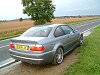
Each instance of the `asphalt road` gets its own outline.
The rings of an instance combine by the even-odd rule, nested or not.
[[[9,56],[9,50],[8,52],[10,40],[3,40],[5,41],[0,41],[0,62],[2,62],[12,57]]]
[[[31,73],[38,72],[38,71],[36,71],[38,68],[37,66],[34,66],[32,67],[29,64],[21,64],[21,63],[18,63],[18,65],[14,67],[14,70],[16,70],[16,71],[14,71],[14,73],[12,73],[11,71],[8,70],[7,69],[10,69],[11,67],[10,68],[9,67],[6,69],[6,73],[4,75],[6,74],[6,75],[10,75],[11,74],[11,75],[17,75],[16,72],[21,72],[22,71],[28,70],[29,74],[31,75],[30,72],[28,69],[30,69],[32,71],[35,71]],[[0,41],[0,63],[12,57],[10,57],[8,49],[9,49],[9,43],[11,42],[9,40]],[[92,22],[83,23],[78,25],[75,25],[71,27],[80,31],[80,32],[82,32],[89,29],[92,28],[98,25],[98,24],[100,24],[100,20],[94,21]],[[66,62],[65,64],[68,63],[72,62],[72,60],[74,60],[74,58],[70,60],[70,62],[67,62],[66,60],[68,60],[69,58],[64,58],[66,59],[65,62]],[[51,66],[46,66],[47,69],[51,67],[52,68]],[[60,72],[62,71],[62,68],[61,67],[58,67],[58,68],[61,68]],[[1,70],[0,70],[0,75],[3,75],[3,74],[1,74]],[[65,68],[64,63],[62,64]],[[31,69],[35,67],[36,69]],[[44,68],[41,68],[41,70],[44,69],[45,67]],[[43,70],[44,72],[46,72],[46,70]],[[23,73],[20,73],[20,75],[22,75]],[[21,67],[25,67],[25,68],[21,68]],[[26,74],[27,75],[28,73],[26,73],[24,75]],[[20,70],[17,69],[20,68]],[[37,74],[37,75],[40,75],[40,74]],[[29,67],[26,66],[28,65]],[[31,68],[29,68],[30,66]],[[9,71],[9,74],[8,71]],[[51,71],[54,72],[54,71]],[[40,72],[43,73],[43,72]],[[56,75],[57,73],[55,74]],[[35,74],[32,74],[35,75]],[[73,55],[72,55],[73,56]],[[15,64],[16,65],[16,64]],[[42,66],[43,67],[43,66]],[[40,69],[39,69],[40,70]],[[18,71],[17,70],[18,70]],[[55,72],[56,72],[56,71]],[[47,73],[46,73],[47,74]]]

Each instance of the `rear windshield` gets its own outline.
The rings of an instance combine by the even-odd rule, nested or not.
[[[52,29],[52,27],[35,27],[31,28],[22,34],[21,36],[26,37],[48,37],[48,36],[50,33]]]

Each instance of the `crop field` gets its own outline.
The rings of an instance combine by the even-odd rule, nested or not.
[[[10,36],[16,35],[21,33],[31,27],[35,25],[33,24],[34,22],[30,20],[24,20],[21,22],[17,20],[18,21],[12,21],[0,22],[0,39],[9,37]],[[84,17],[80,18],[57,18],[53,19],[51,23],[49,24],[54,24],[61,23],[59,24],[64,23],[77,22],[85,20],[92,20],[97,18],[99,17]]]

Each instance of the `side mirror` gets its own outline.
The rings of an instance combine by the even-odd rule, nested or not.
[[[78,30],[75,30],[73,31],[74,33],[79,32]]]

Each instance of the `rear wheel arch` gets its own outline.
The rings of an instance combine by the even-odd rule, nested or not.
[[[60,48],[61,47],[63,50],[64,53],[64,49],[63,46],[61,46],[57,47]]]
[[[56,50],[60,47],[63,49],[63,44],[61,43],[59,43],[55,45],[53,49]]]
[[[59,46],[56,50],[54,54],[54,55],[53,59],[51,63],[54,65],[58,65],[62,63],[63,61],[63,56],[64,52],[63,54],[64,51],[62,46]],[[59,58],[58,57],[58,55],[56,58],[56,55],[60,48],[61,52],[60,50],[61,54],[61,58]],[[56,62],[59,60],[60,59],[60,62]],[[57,58],[58,58],[59,59],[55,59]]]

